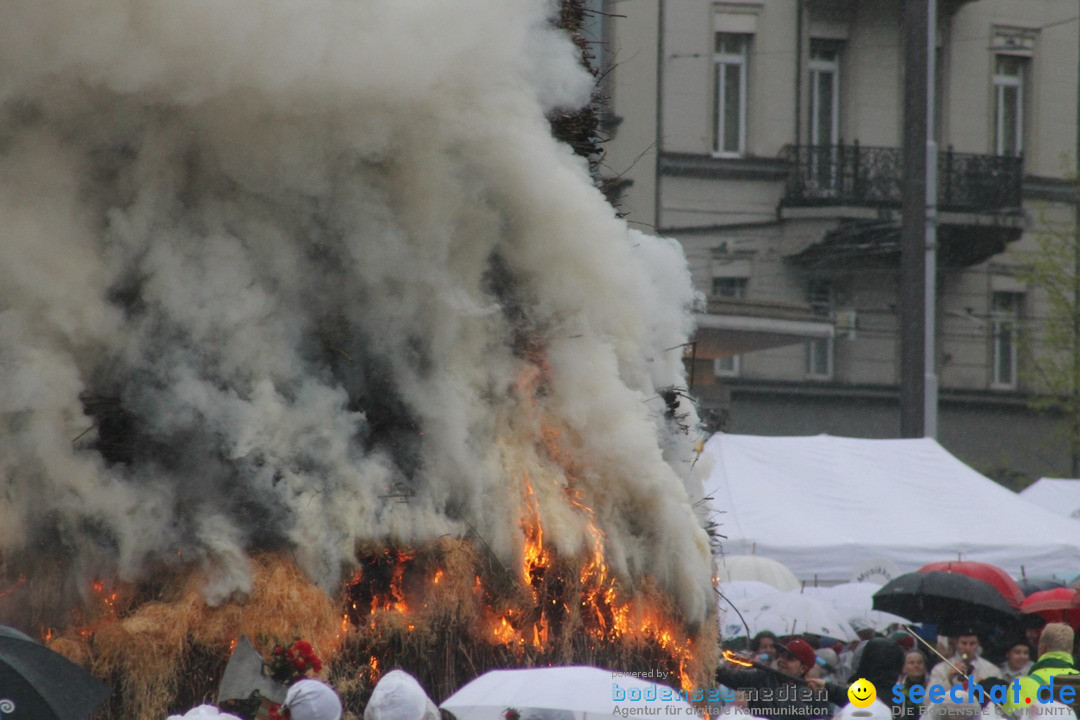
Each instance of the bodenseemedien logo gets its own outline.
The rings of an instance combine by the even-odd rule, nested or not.
[[[14,713],[16,706],[12,700],[5,698],[0,698],[0,719],[9,714]]]

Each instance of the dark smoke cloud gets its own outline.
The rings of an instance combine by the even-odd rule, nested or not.
[[[8,0],[0,11],[0,497],[0,555],[8,575],[30,571],[44,551],[64,556],[73,579],[103,572],[134,580],[168,563],[197,561],[206,567],[210,602],[250,589],[247,553],[256,548],[290,548],[313,577],[331,589],[350,566],[357,541],[382,538],[419,540],[475,532],[507,559],[520,552],[524,476],[535,486],[547,537],[564,552],[583,552],[590,542],[589,520],[567,493],[593,508],[609,560],[624,573],[653,573],[676,594],[689,618],[702,619],[711,603],[709,543],[690,506],[700,493],[687,479],[691,439],[676,432],[657,389],[685,383],[678,350],[690,332],[693,296],[685,261],[676,243],[628,231],[591,185],[583,161],[551,139],[544,111],[587,101],[591,80],[578,66],[573,46],[548,24],[544,3],[510,0],[364,2],[359,0],[101,0]],[[538,445],[540,417],[557,418],[582,471],[571,478]],[[532,395],[515,389],[531,371],[543,374]]]

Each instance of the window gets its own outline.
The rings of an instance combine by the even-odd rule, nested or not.
[[[1017,387],[1017,330],[1023,299],[1023,293],[1011,292],[992,292],[991,304],[992,374],[991,385],[996,388],[1009,389]]]
[[[727,357],[717,358],[714,361],[714,373],[717,377],[732,376],[738,376],[740,367],[740,355],[735,355]]]
[[[809,65],[810,77],[810,97],[808,137],[810,157],[810,179],[813,186],[824,194],[834,193],[837,185],[837,146],[839,142],[839,45],[835,42],[812,39]]]
[[[824,279],[817,279],[809,281],[808,288],[807,300],[812,310],[821,315],[828,315],[831,311],[833,307],[834,295],[834,287],[832,281]]]
[[[713,152],[722,156],[740,156],[745,152],[748,52],[751,35],[743,33],[716,32],[714,50],[714,131]]]
[[[833,342],[831,338],[821,338],[807,342],[807,354],[806,373],[809,378],[822,379],[831,379],[832,375],[833,353]]]
[[[602,61],[606,42],[606,19],[609,13],[606,7],[606,0],[585,0],[583,6],[583,15],[580,36],[586,43],[586,60],[594,73],[603,73],[606,63]]]
[[[809,65],[810,75],[810,111],[809,144],[814,145],[836,145],[839,141],[839,88],[840,72],[838,43],[811,39],[811,48]]]
[[[806,376],[815,379],[831,379],[833,372],[833,338],[820,338],[806,343]],[[815,312],[822,315],[831,315],[834,303],[834,287],[831,280],[811,280],[808,287],[808,303]]]
[[[995,56],[995,73],[993,77],[994,93],[994,101],[995,153],[999,155],[1019,155],[1023,152],[1024,114],[1024,86],[1028,59],[1024,56],[999,54]]]
[[[712,280],[712,293],[714,297],[729,299],[745,299],[748,285],[748,278],[744,277],[714,277]]]

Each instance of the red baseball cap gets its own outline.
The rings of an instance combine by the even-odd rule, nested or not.
[[[804,668],[804,673],[816,665],[816,654],[810,645],[805,641],[799,638],[794,638],[780,645],[781,653],[785,652],[791,655],[801,662]]]

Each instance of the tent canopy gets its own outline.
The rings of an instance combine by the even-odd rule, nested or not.
[[[1023,498],[1058,515],[1080,519],[1080,479],[1062,479],[1042,478],[1023,490],[1018,494]]]
[[[890,560],[900,572],[911,572],[932,561],[961,559],[993,563],[1014,576],[1064,574],[1080,572],[1080,524],[1034,505],[972,469],[929,438],[889,440],[847,438],[824,435],[801,437],[766,437],[716,433],[705,444],[696,468],[702,479],[727,554],[761,554],[786,564],[801,580],[828,583],[848,581],[856,568],[869,558]]]

